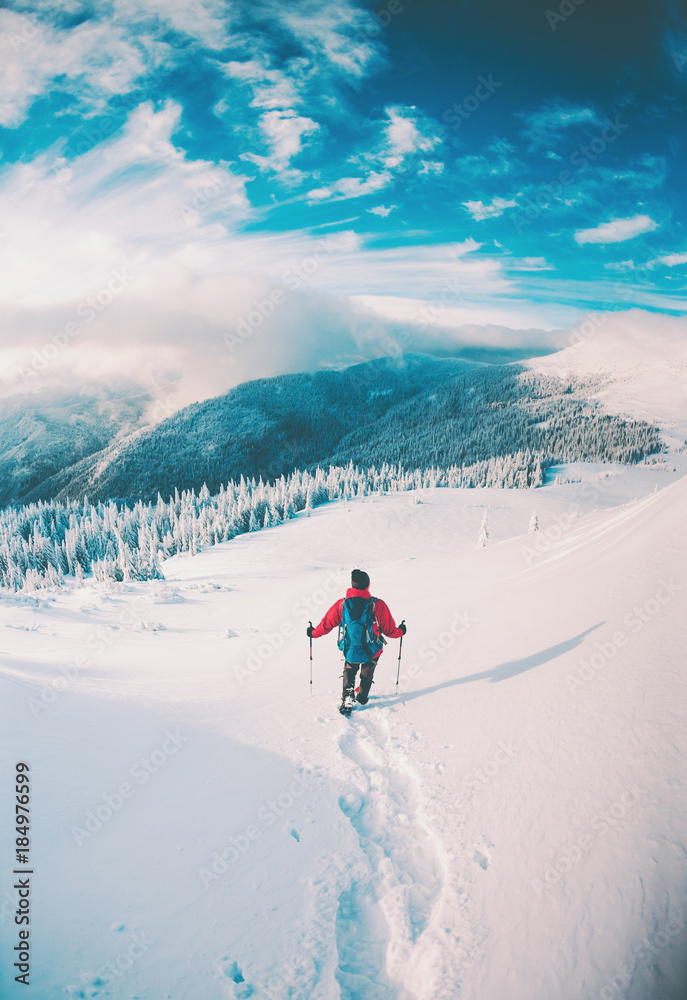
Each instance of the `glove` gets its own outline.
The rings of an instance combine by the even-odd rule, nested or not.
[[[313,627],[312,623],[310,623],[306,631],[308,637],[311,638],[313,637]]]
[[[403,635],[405,635],[407,630],[407,628],[405,624],[405,620],[400,623],[398,627],[401,631]]]

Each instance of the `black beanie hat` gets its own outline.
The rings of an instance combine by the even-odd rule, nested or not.
[[[359,569],[354,569],[351,574],[351,585],[353,589],[365,590],[369,588],[370,580],[369,576],[366,572]]]

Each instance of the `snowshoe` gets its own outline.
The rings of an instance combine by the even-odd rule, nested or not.
[[[340,713],[344,715],[350,715],[352,710],[355,706],[356,702],[354,689],[352,688],[345,688],[343,692],[342,699],[339,709]]]

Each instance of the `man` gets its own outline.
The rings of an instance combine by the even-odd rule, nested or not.
[[[351,576],[351,586],[347,591],[346,596],[335,603],[317,626],[308,626],[307,633],[310,638],[318,638],[330,632],[334,627],[339,626],[339,636],[338,645],[344,654],[343,691],[340,713],[348,715],[355,704],[355,679],[360,667],[360,685],[357,696],[357,702],[362,705],[367,703],[377,661],[381,655],[385,641],[383,637],[399,638],[407,632],[404,621],[397,627],[385,602],[370,595],[368,574],[360,569],[353,569]]]

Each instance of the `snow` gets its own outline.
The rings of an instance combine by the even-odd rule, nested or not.
[[[165,581],[69,589],[0,598],[3,761],[28,760],[32,776],[32,995],[38,998],[288,998],[364,1000],[548,1000],[553,997],[683,1000],[685,983],[685,867],[684,678],[687,479],[663,470],[577,467],[584,481],[531,490],[431,490],[331,503],[283,524],[165,563]],[[395,693],[398,641],[388,643],[368,706],[345,720],[337,713],[340,663],[333,635],[314,641],[311,695],[306,630],[344,592],[352,566],[365,567],[397,620],[406,619],[399,695]],[[0,912],[6,953],[14,945],[12,858],[5,847]],[[23,996],[4,963],[3,997]],[[4,808],[1,844],[12,843],[11,815]],[[485,510],[490,524],[487,545],[475,548]],[[540,531],[526,531],[536,507]]]
[[[592,314],[572,331],[570,347],[553,354],[533,359],[527,363],[536,373],[553,375],[564,380],[574,377],[592,381],[597,388],[586,396],[600,400],[610,412],[623,414],[657,424],[665,431],[665,441],[673,447],[683,445],[687,434],[687,328],[683,317],[647,313],[634,309],[618,313]]]

